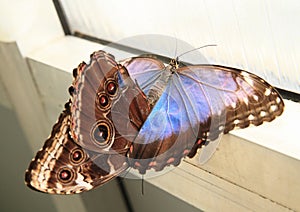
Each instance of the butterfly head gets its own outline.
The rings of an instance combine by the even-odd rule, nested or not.
[[[176,72],[176,71],[179,67],[179,58],[177,57],[172,59],[171,60],[169,64],[171,74],[172,73]]]

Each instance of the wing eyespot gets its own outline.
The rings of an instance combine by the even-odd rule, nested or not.
[[[117,94],[118,88],[117,83],[113,80],[108,80],[106,83],[105,88],[107,93],[111,96],[116,96]]]
[[[75,179],[75,175],[76,175],[74,171],[71,169],[67,167],[64,167],[60,169],[57,174],[57,179],[61,182],[65,184],[67,184],[71,182]]]
[[[111,106],[111,100],[107,94],[103,92],[97,94],[96,103],[97,107],[102,111],[107,111]]]
[[[114,135],[114,131],[111,123],[107,120],[99,120],[93,127],[91,133],[92,140],[93,140],[95,144],[101,148],[105,148],[109,146],[111,142]]]
[[[86,159],[86,155],[82,149],[77,148],[73,150],[72,151],[70,155],[70,161],[75,165],[77,165],[81,163]]]

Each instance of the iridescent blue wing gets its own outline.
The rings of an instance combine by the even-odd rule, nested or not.
[[[219,140],[219,136],[222,132],[227,133],[235,127],[245,128],[251,124],[259,125],[265,121],[270,121],[283,112],[283,102],[276,90],[262,79],[253,74],[236,69],[219,66],[205,65],[197,65],[179,68],[171,76],[163,92],[141,129],[130,151],[130,157],[133,158],[131,165],[143,173],[150,168],[161,170],[168,164],[178,165],[182,157],[186,155],[193,157],[198,149],[202,144],[206,143],[206,147],[200,157],[200,162],[202,163],[208,160],[215,150]],[[138,84],[144,85],[147,81],[151,81],[139,71],[139,77],[136,78]],[[161,76],[163,71],[168,71],[164,69],[160,70],[152,70],[157,76]],[[135,72],[133,67],[127,67],[130,74]],[[149,92],[150,87],[146,86]]]
[[[130,162],[131,166],[136,167],[142,174],[147,170],[145,169],[153,168],[158,171],[163,169],[168,164],[178,165],[183,157],[189,154],[195,143],[198,139],[201,125],[202,129],[206,129],[211,119],[209,109],[210,111],[209,105],[205,103],[207,101],[202,93],[200,98],[196,97],[195,94],[196,84],[191,83],[189,78],[175,73],[170,79],[169,83],[154,107],[140,130],[138,135],[134,141],[130,153],[130,157],[137,159]]]
[[[121,64],[127,68],[132,79],[137,82],[138,86],[142,89],[147,96],[150,89],[153,85],[159,78],[160,77],[162,72],[161,72],[165,67],[165,66],[161,61],[154,58],[148,57],[136,57],[134,58],[130,58],[121,62]]]
[[[224,128],[226,117],[226,113],[224,101],[222,101],[223,91],[203,83],[198,82],[197,73],[186,68],[185,73],[175,72],[170,77],[167,86],[152,110],[146,121],[140,130],[138,135],[131,150],[131,157],[137,159],[131,162],[132,166],[138,169],[142,173],[149,168],[153,168],[157,170],[161,170],[168,164],[178,165],[183,157],[187,155],[192,156],[195,154],[190,151],[199,147],[206,141],[216,142]],[[214,84],[220,84],[216,75],[211,74],[215,79]]]
[[[248,72],[237,69],[222,66],[206,65],[199,65],[197,66],[190,66],[186,68],[179,68],[177,71],[193,80],[194,82],[202,87],[210,97],[210,103],[208,100],[208,106],[212,109],[210,113],[211,117],[215,117],[210,126],[206,143],[200,155],[200,163],[204,163],[209,159],[216,149],[219,139],[214,136],[219,133],[227,133],[236,127],[241,128],[247,127],[251,124],[257,126],[261,124],[265,121],[272,121],[275,117],[280,115],[283,111],[284,105],[283,101],[277,91],[269,84],[259,77]],[[218,124],[218,118],[220,118],[220,123]],[[212,131],[215,134],[211,135]]]

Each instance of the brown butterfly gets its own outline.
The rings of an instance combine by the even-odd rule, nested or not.
[[[89,65],[82,63],[73,72],[74,80],[69,90],[71,98],[53,128],[50,136],[43,147],[32,161],[26,173],[25,180],[27,185],[36,190],[48,193],[66,194],[77,193],[88,190],[105,183],[111,179],[122,174],[129,168],[137,169],[141,174],[145,174],[150,168],[159,171],[170,165],[177,166],[184,156],[193,157],[197,151],[205,142],[208,146],[217,142],[221,133],[227,133],[235,127],[245,128],[251,124],[259,125],[266,121],[270,121],[283,112],[284,104],[278,92],[269,84],[257,76],[247,72],[232,68],[210,65],[203,65],[181,66],[177,60],[172,60],[170,64],[166,67],[160,60],[149,57],[141,57],[129,58],[117,64],[113,56],[103,51],[93,52]],[[207,150],[203,160],[207,160],[213,152],[213,147],[211,151]]]
[[[71,96],[71,100],[65,105],[65,109],[60,116],[53,128],[50,136],[43,147],[37,154],[31,163],[26,173],[25,181],[29,187],[43,192],[63,194],[77,193],[91,189],[106,182],[119,174],[128,168],[128,162],[125,157],[136,133],[150,112],[150,109],[147,104],[146,98],[129,76],[127,70],[116,63],[113,56],[102,51],[98,51],[91,55],[91,61],[89,65],[82,63],[73,71],[74,79],[73,84],[69,89]],[[121,136],[115,128],[111,118],[111,106],[122,108],[126,106],[130,107],[130,113],[128,118],[123,120],[120,115],[119,120],[124,123],[124,126],[127,133],[126,137]]]

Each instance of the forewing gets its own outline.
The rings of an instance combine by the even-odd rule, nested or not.
[[[199,92],[204,89],[211,99],[207,104],[210,110],[200,112],[214,118],[215,122],[210,125],[207,138],[201,136],[202,132],[202,128],[200,128],[200,140],[207,141],[200,156],[200,163],[205,163],[211,156],[216,149],[220,138],[215,136],[221,133],[227,133],[236,127],[241,128],[247,127],[251,124],[258,126],[265,121],[271,121],[283,112],[284,104],[282,99],[276,89],[259,77],[248,72],[237,69],[222,66],[204,65],[199,66],[190,66],[186,68],[177,69],[181,74],[190,78],[201,88]],[[203,100],[202,94],[197,97]],[[216,124],[219,118],[221,124]],[[201,110],[201,106],[197,108]]]
[[[128,71],[130,76],[137,84],[147,96],[150,89],[160,76],[161,75],[161,71],[165,68],[165,66],[161,61],[154,58],[148,57],[133,57],[135,58],[130,58],[123,61],[120,63],[123,65],[127,68]]]
[[[71,131],[75,141],[81,146],[89,150],[107,154],[116,154],[128,151],[130,144],[135,137],[140,127],[150,110],[147,104],[146,98],[141,90],[137,87],[135,83],[130,77],[125,67],[117,64],[113,56],[103,51],[96,51],[91,56],[91,60],[89,64],[81,64],[74,72],[74,81],[72,87],[72,120]],[[117,115],[117,120],[114,120],[113,114]],[[140,107],[143,108],[143,111],[135,109]],[[125,115],[124,108],[128,108]]]

